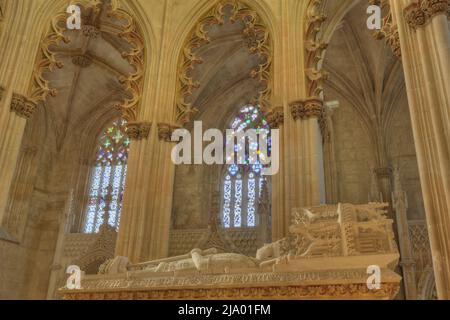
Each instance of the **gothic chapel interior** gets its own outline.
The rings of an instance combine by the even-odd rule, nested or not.
[[[0,299],[106,299],[350,299],[450,300],[450,0],[0,0]],[[252,152],[263,158],[259,142],[243,147],[234,138],[230,144],[233,154],[243,151],[240,163],[173,163],[176,131],[193,137],[199,123],[203,130],[217,133],[253,131],[266,138],[272,165],[276,155],[279,163],[275,174],[264,175],[266,164],[251,157]],[[380,286],[372,288],[366,283],[368,266],[378,265],[381,271]],[[379,27],[369,28],[369,18],[379,13]],[[79,270],[78,286],[71,286],[69,281]],[[209,143],[205,138],[199,145],[204,151]]]

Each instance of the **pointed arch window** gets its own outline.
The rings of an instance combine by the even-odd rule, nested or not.
[[[223,174],[222,196],[222,224],[224,228],[252,228],[258,226],[257,207],[261,193],[262,182],[266,179],[260,172],[263,168],[261,164],[250,158],[251,150],[257,151],[256,153],[261,156],[258,144],[254,142],[247,146],[244,159],[238,159],[237,163],[225,166]],[[269,154],[270,156],[271,143],[269,135],[271,129],[258,107],[251,105],[247,105],[240,109],[237,115],[230,124],[230,128],[238,132],[250,129],[255,129],[258,134],[264,131],[269,138],[268,144]],[[236,143],[234,149],[236,153],[243,147]]]
[[[102,225],[107,223],[111,226],[117,229],[119,225],[121,209],[127,171],[127,162],[130,143],[130,139],[127,134],[126,121],[122,119],[118,119],[105,129],[99,137],[94,166],[92,170],[90,181],[89,194],[84,229],[84,233],[97,233]]]

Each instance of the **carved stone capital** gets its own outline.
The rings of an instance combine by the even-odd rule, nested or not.
[[[291,112],[294,120],[311,118],[312,117],[316,117],[320,119],[323,115],[324,111],[324,105],[322,100],[318,98],[309,98],[306,100],[301,100],[293,102],[290,105]]]
[[[152,124],[153,123],[147,122],[131,122],[127,123],[127,135],[133,140],[140,140],[147,139],[149,136]]]
[[[171,142],[171,138],[172,134],[176,129],[180,129],[181,127],[177,125],[175,125],[164,123],[158,123],[158,136],[161,141]]]
[[[431,21],[433,17],[443,14],[450,18],[450,0],[419,0],[419,2],[412,4],[405,8],[404,13],[405,18],[408,24],[414,29],[424,26]]]
[[[24,96],[14,93],[12,97],[10,110],[14,112],[19,116],[23,118],[28,119],[32,117],[37,108],[37,105]]]
[[[271,108],[270,110],[266,112],[265,116],[269,125],[271,129],[278,129],[284,122],[284,113],[283,106],[279,106],[277,107]]]

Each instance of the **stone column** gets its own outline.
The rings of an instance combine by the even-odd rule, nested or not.
[[[285,225],[286,227],[286,218],[284,202],[285,190],[284,179],[285,175],[284,156],[285,152],[284,141],[284,110],[283,106],[273,107],[266,115],[266,117],[271,129],[279,129],[279,151],[280,155],[279,158],[280,164],[278,173],[270,178],[271,180],[271,201],[272,229],[272,241],[276,241],[283,238],[286,233]]]
[[[449,2],[445,0],[423,0],[418,2],[411,0],[390,0],[391,11],[398,30],[409,103],[418,161],[432,254],[437,291],[439,299],[450,299],[450,85],[450,35],[448,19]]]
[[[130,123],[128,131],[133,140],[129,154],[127,179],[120,224],[116,247],[116,255],[128,257],[132,262],[138,262],[166,257],[168,255],[170,222],[171,217],[173,185],[175,168],[171,160],[171,151],[174,143],[169,142],[174,126],[167,125],[159,123],[150,125],[146,123]]]
[[[12,1],[8,7],[4,7],[2,27],[0,38],[0,46],[2,53],[0,67],[0,175],[0,233],[5,220],[5,212],[17,162],[19,161],[20,148],[26,124],[26,120],[33,116],[38,104],[45,100],[48,95],[55,93],[48,87],[39,87],[43,82],[30,81],[32,77],[36,80],[37,75],[37,70],[43,72],[59,65],[58,61],[54,60],[48,63],[42,63],[42,61],[36,61],[36,55],[41,47],[51,42],[42,43],[40,38],[42,29],[34,28],[35,19],[33,19],[39,5],[39,1],[32,1],[25,6],[22,2]],[[45,59],[42,55],[38,58]]]
[[[289,212],[294,208],[298,208],[319,205],[323,200],[323,166],[322,136],[319,123],[319,119],[323,116],[324,108],[323,101],[318,98],[309,98],[304,100],[296,101],[290,104],[291,112],[289,130],[286,131],[287,138],[287,164],[289,187],[288,192],[287,205]]]

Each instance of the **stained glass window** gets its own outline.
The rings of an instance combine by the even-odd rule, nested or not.
[[[130,139],[126,133],[126,120],[120,119],[113,122],[100,136],[96,153],[95,161],[91,176],[87,209],[84,230],[85,233],[97,233],[102,225],[107,223],[116,229],[119,225],[127,168],[127,160],[130,143]],[[105,219],[109,219],[106,223]]]
[[[257,206],[261,192],[262,183],[266,177],[261,175],[262,165],[257,162],[258,159],[253,159],[251,151],[255,151],[261,157],[263,153],[260,152],[258,142],[253,141],[246,148],[245,159],[240,158],[239,152],[242,147],[241,144],[235,143],[234,150],[238,156],[235,163],[229,165],[225,168],[223,182],[223,193],[222,220],[224,228],[233,228],[256,227],[258,222],[257,219]],[[250,129],[256,129],[257,134],[265,133],[268,137],[271,129],[257,106],[247,105],[240,109],[237,115],[230,124],[230,128],[238,132]],[[270,156],[271,142],[269,137],[267,146]],[[227,161],[233,158],[231,155],[227,155]]]

